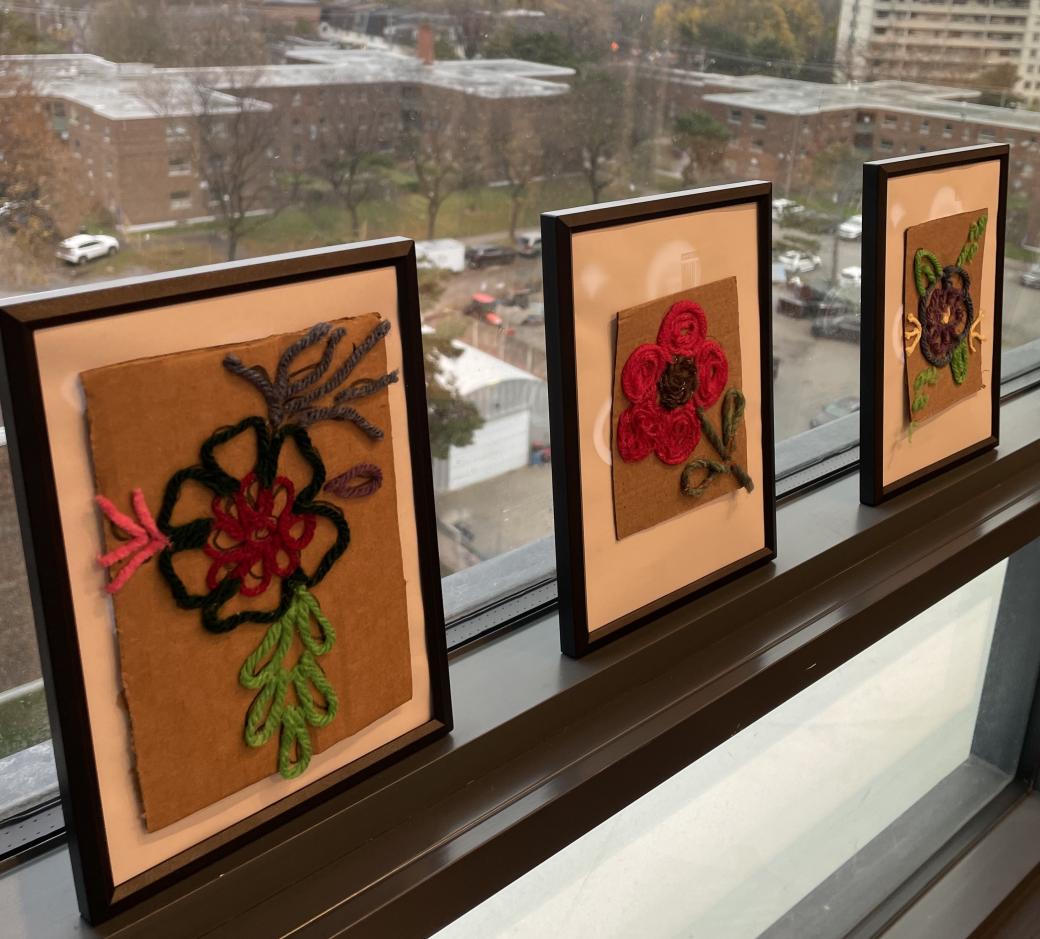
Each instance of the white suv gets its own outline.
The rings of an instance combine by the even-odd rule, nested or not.
[[[80,234],[67,238],[61,242],[56,253],[58,258],[72,264],[80,265],[85,263],[89,260],[116,254],[119,249],[119,241],[114,237],[102,234],[98,235]]]

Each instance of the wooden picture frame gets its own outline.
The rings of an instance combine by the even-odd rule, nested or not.
[[[556,545],[562,652],[578,658],[646,622],[649,618],[776,556],[774,452],[773,443],[771,293],[771,183],[756,181],[622,201],[542,214],[542,232]],[[748,547],[692,576],[671,570],[672,583],[616,612],[590,610],[589,603],[627,579],[626,571],[588,557],[589,513],[594,485],[599,496],[594,508],[601,531],[592,546],[609,541],[611,546],[641,544],[652,554],[669,527],[704,510],[686,511],[627,537],[615,537],[609,477],[617,453],[608,378],[612,385],[616,354],[611,334],[626,306],[655,301],[679,287],[694,290],[735,274],[742,263],[736,288],[744,382],[751,385],[747,441],[760,475],[757,495],[748,499]],[[575,285],[586,281],[609,279],[609,293],[597,307],[591,331],[597,344],[594,366],[584,353],[591,306],[577,296]],[[657,252],[651,265],[664,264],[657,276],[625,276],[623,267],[641,252]],[[710,231],[697,227],[710,222],[732,224],[741,234],[728,244],[714,244]],[[581,413],[580,399],[591,375],[596,382],[595,405],[598,417]],[[591,237],[610,235],[613,255],[599,265]],[[576,270],[590,256],[590,270]],[[597,580],[614,577],[613,584]]]
[[[226,855],[448,732],[452,722],[439,566],[414,244],[410,239],[392,238],[350,246],[319,249],[13,299],[0,310],[3,408],[75,883],[82,915],[95,924]],[[380,722],[343,730],[343,740],[314,755],[315,764],[297,780],[271,775],[163,830],[145,832],[138,802],[131,807],[143,832],[132,835],[153,851],[152,836],[177,840],[159,841],[154,865],[133,854],[111,820],[112,790],[104,760],[98,760],[94,681],[109,682],[104,700],[123,694],[119,670],[98,678],[96,662],[84,658],[72,577],[67,538],[101,541],[101,523],[94,532],[71,533],[62,509],[57,467],[67,454],[84,461],[85,425],[57,438],[48,422],[55,412],[47,375],[56,374],[51,350],[59,348],[68,378],[62,385],[81,426],[86,412],[77,367],[68,365],[79,353],[78,330],[105,328],[105,336],[146,335],[133,324],[152,324],[151,334],[172,335],[169,317],[175,317],[186,344],[170,351],[210,348],[230,339],[254,341],[311,328],[311,322],[375,311],[393,323],[384,343],[387,370],[397,364],[400,380],[384,387],[386,414],[396,414],[392,429],[395,512],[401,526],[401,565],[413,576],[406,602],[411,698]],[[196,339],[184,325],[214,322],[213,344],[208,332]],[[211,315],[213,310],[231,311],[228,320]],[[108,641],[117,655],[115,635],[109,628]]]
[[[1006,144],[981,145],[865,163],[863,180],[861,396],[860,425],[860,459],[861,503],[875,506],[973,457],[999,445],[1000,371],[1005,229],[1010,146]],[[934,439],[937,429],[967,402],[962,400],[924,424],[924,432],[916,429],[908,393],[896,404],[895,372],[904,375],[909,352],[900,345],[898,360],[891,353],[900,329],[905,304],[898,291],[906,275],[906,234],[916,226],[980,208],[983,200],[996,217],[988,219],[983,240],[986,270],[976,290],[993,292],[988,335],[990,362],[982,366],[984,379],[988,374],[987,402],[973,407],[973,427],[980,419],[986,426],[962,436],[945,452]],[[915,199],[933,200],[929,209],[889,211],[894,189],[913,180]],[[905,439],[897,439],[897,426],[906,428]],[[916,441],[920,449],[916,457],[908,454]],[[988,191],[989,197],[975,194],[976,189]],[[890,384],[886,403],[886,379]]]

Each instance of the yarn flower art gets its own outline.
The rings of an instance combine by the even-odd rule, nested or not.
[[[707,319],[704,309],[695,302],[684,300],[673,304],[661,322],[656,342],[639,345],[627,359],[621,374],[622,391],[631,404],[620,415],[617,428],[617,445],[620,456],[627,462],[638,462],[653,453],[665,464],[676,465],[686,460],[700,442],[701,430],[697,408],[708,408],[717,401],[728,379],[729,367],[725,352],[716,341],[707,337]]]
[[[704,435],[715,450],[719,459],[690,461],[683,469],[679,483],[682,494],[695,498],[704,494],[714,477],[730,472],[750,493],[754,483],[733,458],[737,431],[744,415],[745,398],[738,389],[725,390],[729,377],[729,364],[723,345],[708,336],[707,314],[701,305],[688,299],[673,303],[662,319],[655,342],[641,344],[631,352],[620,373],[621,389],[629,404],[619,415],[616,431],[617,452],[624,462],[637,463],[652,455],[669,467],[687,463]],[[723,396],[721,433],[714,426],[707,412]]]
[[[254,386],[267,406],[267,416],[247,416],[232,426],[217,428],[200,445],[197,462],[176,471],[166,484],[154,522],[140,489],[133,490],[132,501],[137,520],[121,513],[110,500],[100,494],[95,501],[110,522],[130,540],[98,559],[111,575],[105,590],[116,594],[145,562],[156,555],[158,570],[179,608],[198,612],[201,626],[218,635],[252,624],[264,626],[263,635],[238,672],[238,683],[256,693],[244,719],[244,740],[249,747],[262,747],[278,735],[277,769],[285,779],[305,772],[313,752],[311,729],[327,726],[338,713],[339,698],[318,661],[335,645],[336,634],[313,592],[348,548],[351,531],[341,508],[318,497],[324,491],[345,500],[373,494],[382,484],[382,472],[376,464],[358,464],[326,484],[326,467],[307,430],[319,422],[336,421],[378,442],[385,433],[359,412],[356,405],[399,380],[396,370],[374,378],[351,380],[355,369],[391,328],[383,320],[337,365],[333,365],[338,346],[348,330],[320,322],[282,352],[273,375],[260,365],[246,365],[234,353],[224,356],[224,369]],[[235,474],[231,455],[254,452],[248,472]],[[321,346],[320,359],[297,368],[301,354]]]

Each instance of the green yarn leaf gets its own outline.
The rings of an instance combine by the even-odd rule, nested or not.
[[[914,262],[914,278],[916,288],[920,296],[924,297],[930,286],[940,279],[943,269],[936,255],[927,249],[921,248],[915,253]]]
[[[938,369],[933,366],[929,366],[917,375],[914,382],[914,389],[917,393],[926,385],[935,385],[938,383],[939,375]]]
[[[956,263],[958,267],[963,267],[973,259],[979,250],[979,243],[984,234],[988,219],[988,214],[983,214],[974,222],[969,225],[968,238],[961,250]]]
[[[260,643],[242,665],[238,680],[245,688],[259,690],[247,712],[244,734],[246,744],[256,749],[267,744],[277,731],[279,735],[278,771],[285,778],[294,778],[305,772],[314,751],[308,727],[325,727],[335,718],[338,708],[338,698],[316,658],[332,650],[336,638],[334,629],[305,585],[301,583],[295,586],[286,612],[269,627]],[[295,636],[304,648],[292,669],[287,667],[286,661]],[[295,693],[295,704],[287,700],[290,685]],[[311,623],[318,624],[316,634]]]
[[[951,358],[950,365],[953,379],[956,385],[960,385],[966,380],[968,375],[969,353],[966,336],[955,349]]]

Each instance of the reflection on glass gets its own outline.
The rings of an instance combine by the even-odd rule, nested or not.
[[[1008,562],[1001,562],[642,797],[438,933],[436,939],[523,939],[547,936],[709,936],[719,939],[759,936],[908,810],[963,768],[975,775],[973,798],[960,804],[937,837],[946,838],[1010,778],[979,758],[986,681],[1004,682],[1003,694],[1031,699],[1033,686],[1008,687],[1006,672],[987,676],[1000,601]],[[777,935],[845,935],[840,911],[832,910],[825,931],[780,931]],[[893,854],[903,858],[911,852],[896,839]],[[863,870],[858,895],[870,892]],[[937,845],[923,844],[920,864]]]
[[[58,6],[4,14],[0,27],[0,112],[6,133],[0,183],[0,295],[396,234],[419,238],[423,315],[427,326],[431,416],[444,573],[458,571],[552,534],[539,212],[544,210],[751,178],[773,179],[776,435],[779,441],[858,411],[861,161],[987,141],[1013,142],[1005,287],[1005,343],[1011,348],[1039,339],[1040,203],[1035,173],[1040,157],[1040,63],[1024,3],[1011,4],[1001,32],[963,24],[943,56],[909,56],[906,30],[951,37],[944,6],[917,0],[891,18],[869,3],[771,0],[751,19],[735,15],[733,0],[599,0],[517,13],[489,0],[409,0],[391,15],[347,4],[300,4],[288,18],[282,5],[235,1],[215,5],[100,0],[79,10]]]

